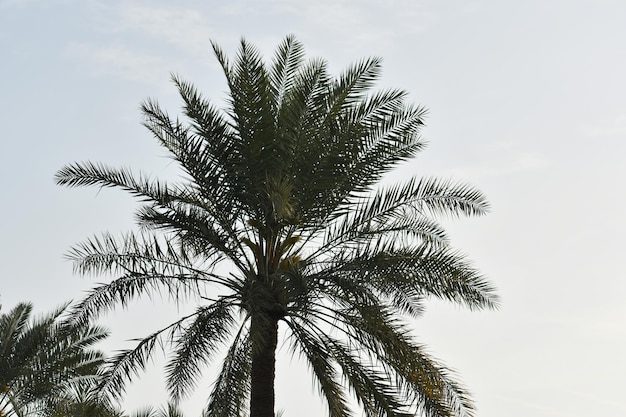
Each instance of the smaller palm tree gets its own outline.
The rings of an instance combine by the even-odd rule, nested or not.
[[[103,363],[104,355],[99,351],[90,348],[109,334],[103,327],[70,325],[60,317],[68,307],[68,303],[40,318],[31,319],[33,307],[31,303],[21,303],[5,314],[0,314],[0,415],[21,417],[46,415],[65,394],[81,380],[83,384],[96,380],[99,366]]]
[[[184,417],[182,411],[176,405],[172,403],[168,403],[166,406],[156,409],[152,407],[148,407],[142,410],[140,410],[132,414],[132,417]]]
[[[92,379],[86,380],[81,379],[72,384],[70,388],[63,391],[60,396],[51,401],[41,417],[127,417],[107,396],[103,396],[101,392],[96,388],[100,378],[96,380]]]

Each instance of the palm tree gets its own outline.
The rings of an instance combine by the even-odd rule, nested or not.
[[[67,304],[40,318],[32,319],[32,303],[20,303],[9,312],[0,316],[0,415],[24,417],[31,415],[40,415],[50,410],[58,398],[72,386],[80,381],[88,382],[96,378],[98,368],[103,362],[103,353],[89,348],[106,337],[107,333],[104,329],[94,326],[73,326],[59,319],[61,315],[67,308]]]
[[[243,39],[232,63],[217,45],[212,45],[227,80],[230,96],[226,109],[217,109],[189,83],[174,75],[173,80],[182,98],[185,121],[170,117],[153,99],[142,104],[144,124],[184,171],[181,181],[173,183],[98,163],[73,163],[55,174],[58,185],[114,187],[129,191],[143,203],[135,214],[141,231],[116,238],[108,233],[74,246],[68,254],[78,274],[114,274],[111,282],[95,287],[73,312],[76,321],[82,323],[132,298],[164,290],[179,299],[190,296],[199,301],[195,311],[142,339],[135,348],[120,353],[110,363],[103,388],[121,396],[125,382],[141,369],[160,342],[171,342],[173,351],[166,366],[168,387],[174,401],[191,392],[208,359],[225,352],[205,412],[210,416],[274,417],[275,358],[279,336],[308,363],[331,417],[350,416],[350,398],[356,399],[367,416],[387,415],[472,416],[472,404],[465,390],[452,378],[447,368],[430,357],[412,336],[406,319],[420,315],[425,298],[436,297],[478,309],[496,307],[495,291],[461,254],[450,247],[447,235],[436,219],[442,215],[482,215],[489,207],[483,195],[471,186],[438,179],[412,179],[392,187],[378,184],[385,173],[420,152],[425,145],[419,134],[426,109],[405,103],[406,93],[400,90],[371,91],[382,67],[379,58],[363,59],[334,79],[321,59],[305,60],[302,45],[289,35],[279,46],[271,63],[263,61],[257,49]]]
[[[114,406],[108,398],[100,396],[96,390],[91,389],[90,384],[83,384],[68,392],[61,400],[56,402],[53,407],[47,409],[43,417],[183,417],[183,414],[177,405],[169,403],[165,406],[158,408],[148,406],[129,414]]]
[[[100,378],[86,380],[81,379],[71,384],[63,390],[48,403],[41,417],[125,417],[122,411],[112,403],[110,398],[100,393],[97,388]]]
[[[183,417],[183,413],[175,404],[169,403],[166,406],[156,409],[152,407],[148,407],[142,410],[137,411],[130,416],[135,417]]]

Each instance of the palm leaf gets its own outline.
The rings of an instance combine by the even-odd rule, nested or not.
[[[175,353],[166,366],[168,386],[172,397],[176,402],[181,396],[189,392],[195,385],[195,381],[200,374],[201,369],[215,353],[220,343],[226,340],[234,323],[234,319],[231,312],[232,306],[225,302],[215,302],[211,306],[199,308],[192,323],[181,330],[182,335],[176,339],[174,345]]]
[[[245,403],[249,396],[249,392],[251,365],[251,346],[248,333],[242,326],[234,339],[223,361],[221,369],[215,382],[205,412],[208,417],[239,417],[245,414]]]

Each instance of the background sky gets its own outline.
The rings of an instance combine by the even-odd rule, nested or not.
[[[464,251],[498,288],[503,301],[500,311],[472,312],[440,302],[431,302],[425,316],[415,322],[416,336],[439,358],[455,370],[473,394],[481,417],[562,417],[626,415],[626,325],[625,209],[626,151],[626,2],[621,0],[435,1],[426,0],[346,1],[276,1],[0,0],[0,300],[5,311],[22,301],[32,301],[42,314],[68,299],[79,299],[99,278],[78,278],[63,255],[72,244],[104,231],[115,233],[132,229],[134,200],[118,190],[66,189],[53,185],[53,174],[68,162],[90,160],[137,168],[158,175],[175,174],[175,168],[140,123],[139,102],[154,97],[174,115],[181,107],[169,78],[170,71],[192,81],[219,105],[227,88],[209,46],[212,39],[232,55],[242,35],[269,56],[286,34],[293,33],[305,46],[308,56],[328,59],[333,74],[366,55],[385,58],[381,87],[392,86],[408,90],[412,101],[430,108],[424,135],[431,144],[420,156],[394,173],[394,180],[416,175],[448,177],[474,184],[488,195],[493,211],[486,217],[447,221],[454,246]],[[109,351],[129,346],[125,340],[146,335],[177,310],[157,298],[113,313],[102,320],[113,332],[105,347]],[[278,406],[289,416],[315,417],[326,414],[311,385],[311,376],[285,353],[278,364]],[[158,366],[129,389],[126,410],[166,402]],[[183,405],[188,417],[199,415],[213,374],[209,371],[198,392]]]

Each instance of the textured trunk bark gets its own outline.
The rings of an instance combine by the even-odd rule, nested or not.
[[[272,323],[261,331],[267,332],[264,338],[266,342],[257,348],[253,348],[253,352],[251,374],[250,417],[274,417],[275,399],[274,383],[275,381],[275,356],[277,344],[278,332],[278,321],[274,319],[270,319]],[[260,331],[259,326],[252,318],[251,331]]]

